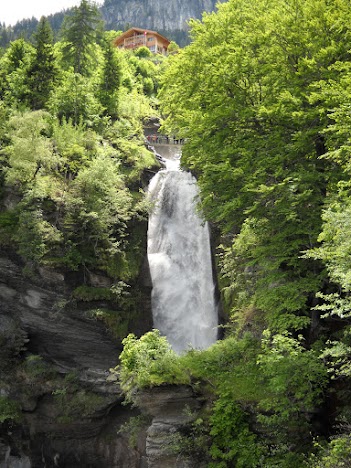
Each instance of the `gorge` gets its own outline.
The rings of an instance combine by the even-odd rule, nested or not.
[[[87,5],[74,9],[69,20],[76,35],[54,41],[47,20],[41,20],[33,44],[22,38],[5,47],[0,60],[0,468],[203,468],[342,468],[351,464],[351,142],[350,0],[232,0],[218,4],[217,11],[191,23],[192,43],[166,57],[153,55],[149,49],[121,50],[110,47],[111,33],[94,30],[99,12],[91,5],[93,35],[84,34],[80,21]],[[182,144],[182,167],[159,168],[167,157],[151,151],[148,143],[165,141]],[[204,335],[200,328],[199,308],[206,312]],[[211,225],[212,266],[206,225],[204,219]],[[161,131],[172,138],[157,138],[158,122],[162,114]],[[220,298],[220,327],[213,316]],[[222,338],[215,341],[217,327]]]

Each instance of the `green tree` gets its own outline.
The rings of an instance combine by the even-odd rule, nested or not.
[[[134,69],[134,73],[137,80],[141,86],[141,91],[148,96],[155,94],[158,88],[158,69],[149,56],[145,56],[144,54],[138,55],[138,51],[141,51],[146,48],[141,48],[136,51],[135,56],[132,56],[129,61]]]
[[[135,55],[140,58],[148,58],[152,57],[152,53],[148,47],[144,46],[142,46],[135,50]]]
[[[0,60],[0,98],[5,101],[7,105],[14,106],[17,108],[23,108],[27,97],[30,91],[26,82],[27,73],[35,53],[33,46],[22,39],[17,40],[12,42]]]
[[[318,451],[317,455],[314,454],[310,457],[308,466],[311,468],[345,468],[350,466],[351,452],[351,446],[350,433],[333,438],[327,446],[324,446],[320,444],[317,445]]]
[[[105,108],[107,114],[114,118],[117,118],[118,108],[118,91],[121,85],[122,75],[121,63],[117,49],[112,45],[110,41],[107,41],[104,46],[103,52],[104,56],[104,62],[102,72],[102,77],[100,87],[100,92],[99,94],[101,103]]]
[[[54,53],[53,40],[53,33],[50,25],[48,21],[45,17],[42,17],[38,25],[37,30],[34,36],[36,53],[27,73],[27,85],[29,90],[28,99],[30,106],[33,110],[44,108],[47,102],[57,80],[58,69],[56,65],[56,61]]]
[[[64,42],[62,50],[63,54],[63,59],[66,64],[73,67],[75,73],[79,73],[83,75],[90,75],[93,71],[92,65],[96,63],[96,47],[102,24],[99,11],[95,3],[91,3],[87,0],[82,0],[79,6],[72,9],[72,14],[65,17],[64,23],[62,29],[62,39]]]
[[[85,266],[98,266],[105,271],[112,259],[116,260],[122,249],[122,238],[126,236],[127,223],[131,218],[133,212],[132,208],[133,204],[131,194],[124,184],[123,176],[120,174],[118,161],[103,152],[98,154],[81,169],[71,185],[71,189],[66,199],[66,210],[64,222],[64,229],[68,246],[75,245]]]
[[[228,235],[224,265],[235,260],[236,270],[222,281],[229,288],[238,286],[240,274],[242,282],[230,306],[238,312],[237,294],[245,293],[248,299],[244,308],[263,312],[269,326],[277,330],[284,330],[287,326],[296,329],[307,323],[311,314],[310,307],[316,303],[315,294],[323,280],[320,264],[302,257],[302,252],[316,245],[321,225],[321,210],[328,187],[340,176],[340,172],[331,161],[321,157],[327,149],[323,130],[328,123],[327,111],[315,99],[316,85],[335,74],[332,67],[341,61],[348,62],[350,57],[348,42],[342,38],[350,34],[347,1],[336,2],[316,1],[278,0],[274,2],[238,0],[219,5],[218,13],[205,14],[202,22],[192,22],[192,44],[170,59],[170,64],[164,75],[161,96],[166,129],[188,139],[183,151],[183,163],[198,173],[202,196],[202,205],[206,216],[220,225],[223,232],[235,237],[240,233],[241,241],[235,239],[232,251]],[[256,286],[248,294],[245,283]],[[255,241],[247,245],[248,236],[254,236]]]
[[[175,54],[179,53],[180,49],[179,45],[174,41],[171,41],[167,49],[168,54]]]
[[[90,79],[70,70],[63,73],[60,84],[52,94],[48,103],[48,108],[62,121],[63,119],[72,121],[75,126],[82,122],[86,125],[91,126],[98,125],[100,123],[100,116],[104,110],[96,95],[98,92],[98,87],[97,83]]]
[[[47,253],[52,253],[53,248],[61,244],[63,236],[61,232],[51,223],[44,219],[43,209],[37,208],[38,200],[33,200],[31,196],[20,205],[21,208],[18,220],[17,233],[13,236],[13,240],[18,244],[18,253],[28,262],[33,265],[39,263]]]
[[[6,148],[4,152],[7,158],[7,166],[5,170],[5,179],[7,183],[17,187],[22,192],[33,185],[37,176],[44,175],[52,171],[57,165],[58,160],[53,151],[52,143],[48,137],[42,134],[49,126],[48,121],[49,115],[41,110],[34,112],[27,112],[15,115],[11,118],[9,123],[10,127],[9,136],[11,142]]]
[[[326,140],[326,145],[328,150],[324,156],[334,167],[334,172],[342,170],[341,180],[335,182],[326,195],[325,207],[322,213],[322,226],[318,239],[321,244],[305,253],[306,257],[322,261],[326,268],[330,282],[325,283],[318,294],[318,303],[314,308],[316,314],[320,314],[323,325],[330,329],[330,336],[321,355],[329,367],[332,378],[345,381],[348,388],[351,375],[350,319],[351,315],[351,264],[350,260],[351,244],[351,226],[350,222],[351,210],[351,164],[351,153],[350,138],[351,122],[349,112],[351,101],[350,87],[351,79],[350,62],[337,62],[331,69],[332,74],[316,84],[310,101],[314,103],[323,104],[323,110],[328,117],[328,124],[324,129],[323,135]],[[348,407],[348,401],[350,397],[348,390],[344,389],[339,395],[340,406]]]

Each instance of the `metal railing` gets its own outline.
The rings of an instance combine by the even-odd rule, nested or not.
[[[176,137],[172,137],[161,135],[147,135],[146,138],[148,143],[152,144],[153,145],[161,144],[180,145],[184,144],[184,139],[181,139]]]

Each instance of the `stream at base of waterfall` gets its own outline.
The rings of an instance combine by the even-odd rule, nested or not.
[[[149,184],[149,194],[153,207],[149,220],[148,237],[148,259],[153,287],[152,292],[152,304],[154,328],[159,329],[162,335],[166,336],[174,351],[180,353],[191,348],[205,349],[217,340],[218,315],[214,293],[214,282],[213,278],[209,229],[197,210],[198,187],[195,178],[189,173],[179,169],[179,159],[165,160],[166,167],[155,175]]]

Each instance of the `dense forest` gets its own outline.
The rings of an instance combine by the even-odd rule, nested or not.
[[[136,282],[145,254],[148,207],[143,190],[148,181],[143,179],[146,169],[158,170],[159,164],[144,143],[143,122],[158,116],[156,93],[162,57],[153,57],[148,49],[142,48],[134,53],[116,49],[110,42],[117,36],[115,31],[105,32],[97,7],[84,0],[64,21],[60,41],[54,43],[52,30],[46,18],[40,19],[33,44],[21,38],[11,42],[2,52],[0,62],[0,143],[1,167],[0,257],[12,260],[2,270],[1,291],[12,291],[3,304],[0,319],[0,464],[7,463],[10,448],[15,454],[21,452],[21,438],[15,428],[27,427],[22,415],[28,398],[42,399],[45,393],[58,413],[53,417],[59,425],[67,425],[105,407],[108,414],[112,402],[93,391],[91,384],[81,384],[77,363],[69,370],[66,363],[55,367],[43,347],[59,350],[58,330],[66,318],[71,322],[62,333],[63,353],[67,355],[74,323],[72,317],[79,317],[79,328],[87,327],[94,334],[86,338],[88,346],[93,349],[92,339],[99,326],[103,332],[98,345],[102,352],[109,342],[121,342],[141,306],[142,294]],[[38,298],[43,296],[39,289],[45,287],[47,296],[50,281],[58,294],[47,310],[56,317],[45,317],[48,325],[56,320],[54,338],[48,337],[48,345],[32,344],[41,333],[38,323],[28,328],[18,316],[21,299],[11,302],[17,288],[24,293],[28,283]],[[26,305],[25,317],[40,305],[41,299],[35,305],[29,300],[32,309]],[[20,268],[20,277],[10,271],[14,264]],[[36,466],[44,456],[32,454]],[[72,345],[80,340],[79,334],[71,339]],[[63,278],[68,278],[68,296]],[[73,362],[85,357],[72,355]],[[111,353],[111,364],[119,357]]]
[[[9,209],[2,213],[2,245],[13,244],[28,264],[64,265],[72,269],[97,267],[114,275],[113,258],[117,257],[126,262],[124,271],[119,272],[120,277],[128,278],[134,274],[127,264],[127,226],[138,218],[147,216],[146,206],[137,184],[142,170],[154,163],[152,155],[144,146],[141,120],[157,115],[156,101],[151,98],[157,87],[157,65],[147,49],[132,55],[120,52],[110,44],[116,33],[110,31],[104,34],[97,9],[83,0],[73,16],[68,17],[62,32],[63,40],[54,44],[51,29],[46,19],[40,19],[33,46],[23,39],[13,41],[1,57],[1,124],[2,196],[9,199]],[[76,226],[84,224],[81,238],[76,238]],[[11,203],[17,198],[20,203]]]
[[[88,311],[105,322],[124,346],[115,372],[128,403],[138,404],[138,395],[145,390],[168,386],[189,386],[204,402],[184,430],[172,435],[168,443],[170,450],[197,461],[198,466],[222,468],[240,467],[333,468],[351,466],[351,298],[350,218],[351,212],[350,158],[351,144],[351,33],[349,0],[231,0],[218,6],[218,11],[191,22],[191,44],[166,58],[152,56],[145,47],[133,52],[116,50],[110,43],[117,33],[104,31],[96,6],[85,0],[63,22],[60,41],[54,43],[52,30],[46,18],[40,19],[33,43],[17,38],[1,54],[0,107],[1,182],[0,249],[12,251],[22,263],[24,274],[31,279],[41,267],[79,273],[80,281],[72,291],[72,299],[90,304],[97,300],[107,301],[110,306]],[[224,337],[207,350],[191,350],[178,356],[156,329],[138,337],[128,333],[128,316],[138,308],[135,285],[144,253],[143,227],[150,207],[140,186],[144,171],[157,163],[143,143],[143,121],[162,116],[162,130],[185,140],[181,165],[196,174],[201,192],[199,208],[211,224],[219,289],[225,318],[220,328]],[[6,388],[16,372],[27,373],[34,356],[23,356],[15,342],[9,355],[0,352],[1,384]],[[10,391],[0,394],[0,429],[20,424],[21,407]],[[105,274],[111,281],[111,287],[93,287],[89,282],[92,272]],[[53,380],[45,367],[36,366],[34,380]],[[56,395],[62,396],[64,387],[56,382]],[[135,432],[138,418],[128,426]]]
[[[224,327],[225,338],[206,351],[193,350],[183,356],[176,357],[156,331],[138,340],[134,336],[127,337],[122,357],[122,383],[132,397],[133,389],[165,382],[199,386],[211,403],[194,422],[192,429],[179,443],[185,451],[194,445],[199,457],[213,467],[302,467],[343,467],[351,464],[350,421],[350,234],[348,230],[350,210],[350,44],[349,1],[267,1],[232,0],[219,6],[219,13],[205,14],[202,21],[193,21],[191,25],[192,44],[172,58],[162,78],[160,95],[165,131],[176,133],[186,140],[182,156],[183,165],[197,174],[201,192],[201,208],[215,228],[217,241],[217,264],[223,304],[228,320]]]

